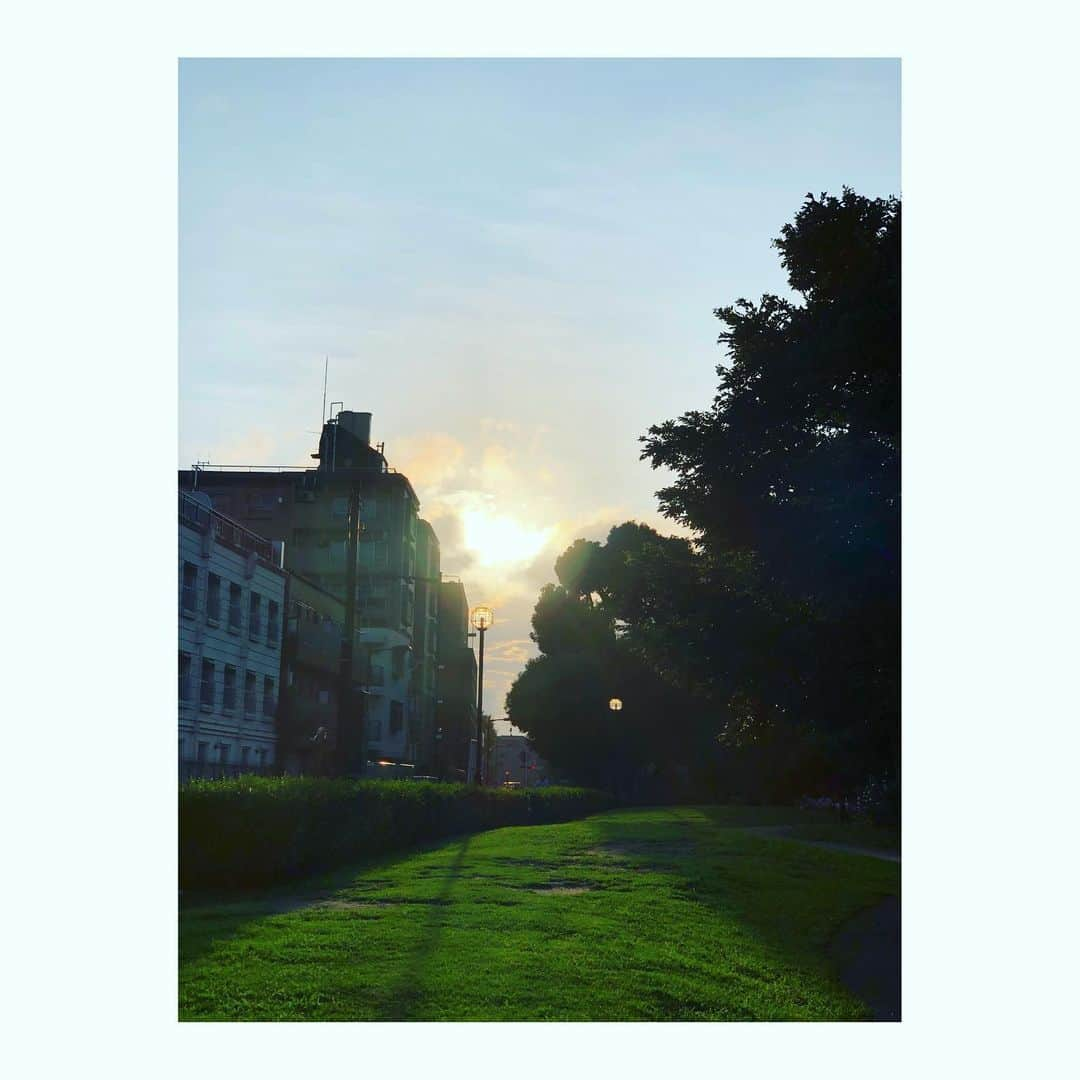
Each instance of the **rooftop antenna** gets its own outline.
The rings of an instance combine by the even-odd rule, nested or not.
[[[324,372],[324,387],[322,405],[322,424],[325,425],[326,419],[326,399],[327,387],[328,365],[328,354],[325,359]]]

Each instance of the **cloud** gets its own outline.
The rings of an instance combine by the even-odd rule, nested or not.
[[[459,475],[466,453],[465,447],[450,435],[439,433],[398,440],[395,445],[396,459],[396,468],[407,476],[423,502],[425,489],[431,489],[437,492],[445,487]]]
[[[512,639],[508,641],[494,643],[488,650],[488,655],[496,662],[502,661],[519,665],[524,663],[536,653],[535,644],[529,639]]]
[[[252,428],[241,434],[233,434],[209,445],[202,460],[208,460],[215,464],[257,465],[278,463],[280,448],[277,435],[268,428]]]

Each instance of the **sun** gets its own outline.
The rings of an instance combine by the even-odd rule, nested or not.
[[[482,510],[468,510],[462,514],[465,547],[474,553],[481,564],[491,566],[526,563],[535,558],[543,549],[554,532],[552,528],[535,529],[530,528],[507,516],[494,515]]]

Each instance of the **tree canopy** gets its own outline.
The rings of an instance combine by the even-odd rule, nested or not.
[[[793,297],[768,295],[715,309],[727,355],[717,367],[718,387],[711,406],[653,426],[643,438],[642,458],[675,476],[658,494],[661,513],[688,530],[692,538],[663,536],[641,523],[627,522],[612,529],[604,543],[578,539],[555,563],[559,583],[543,590],[534,617],[534,638],[542,651],[511,690],[511,717],[540,742],[572,728],[575,753],[614,751],[639,765],[684,754],[687,768],[712,768],[714,777],[739,773],[773,797],[803,788],[849,793],[861,786],[895,784],[899,769],[900,307],[900,205],[897,199],[870,199],[845,188],[840,196],[809,196],[775,242]],[[614,724],[585,689],[614,672],[638,680],[639,706],[651,713]],[[555,741],[548,746],[553,762],[562,751]]]

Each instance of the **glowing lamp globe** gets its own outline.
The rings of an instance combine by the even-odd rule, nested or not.
[[[482,605],[473,608],[471,615],[471,624],[473,628],[479,631],[488,629],[494,624],[494,613],[492,608],[487,606]]]
[[[618,698],[613,697],[609,702],[609,709],[613,711],[620,711],[623,707],[623,702]]]

